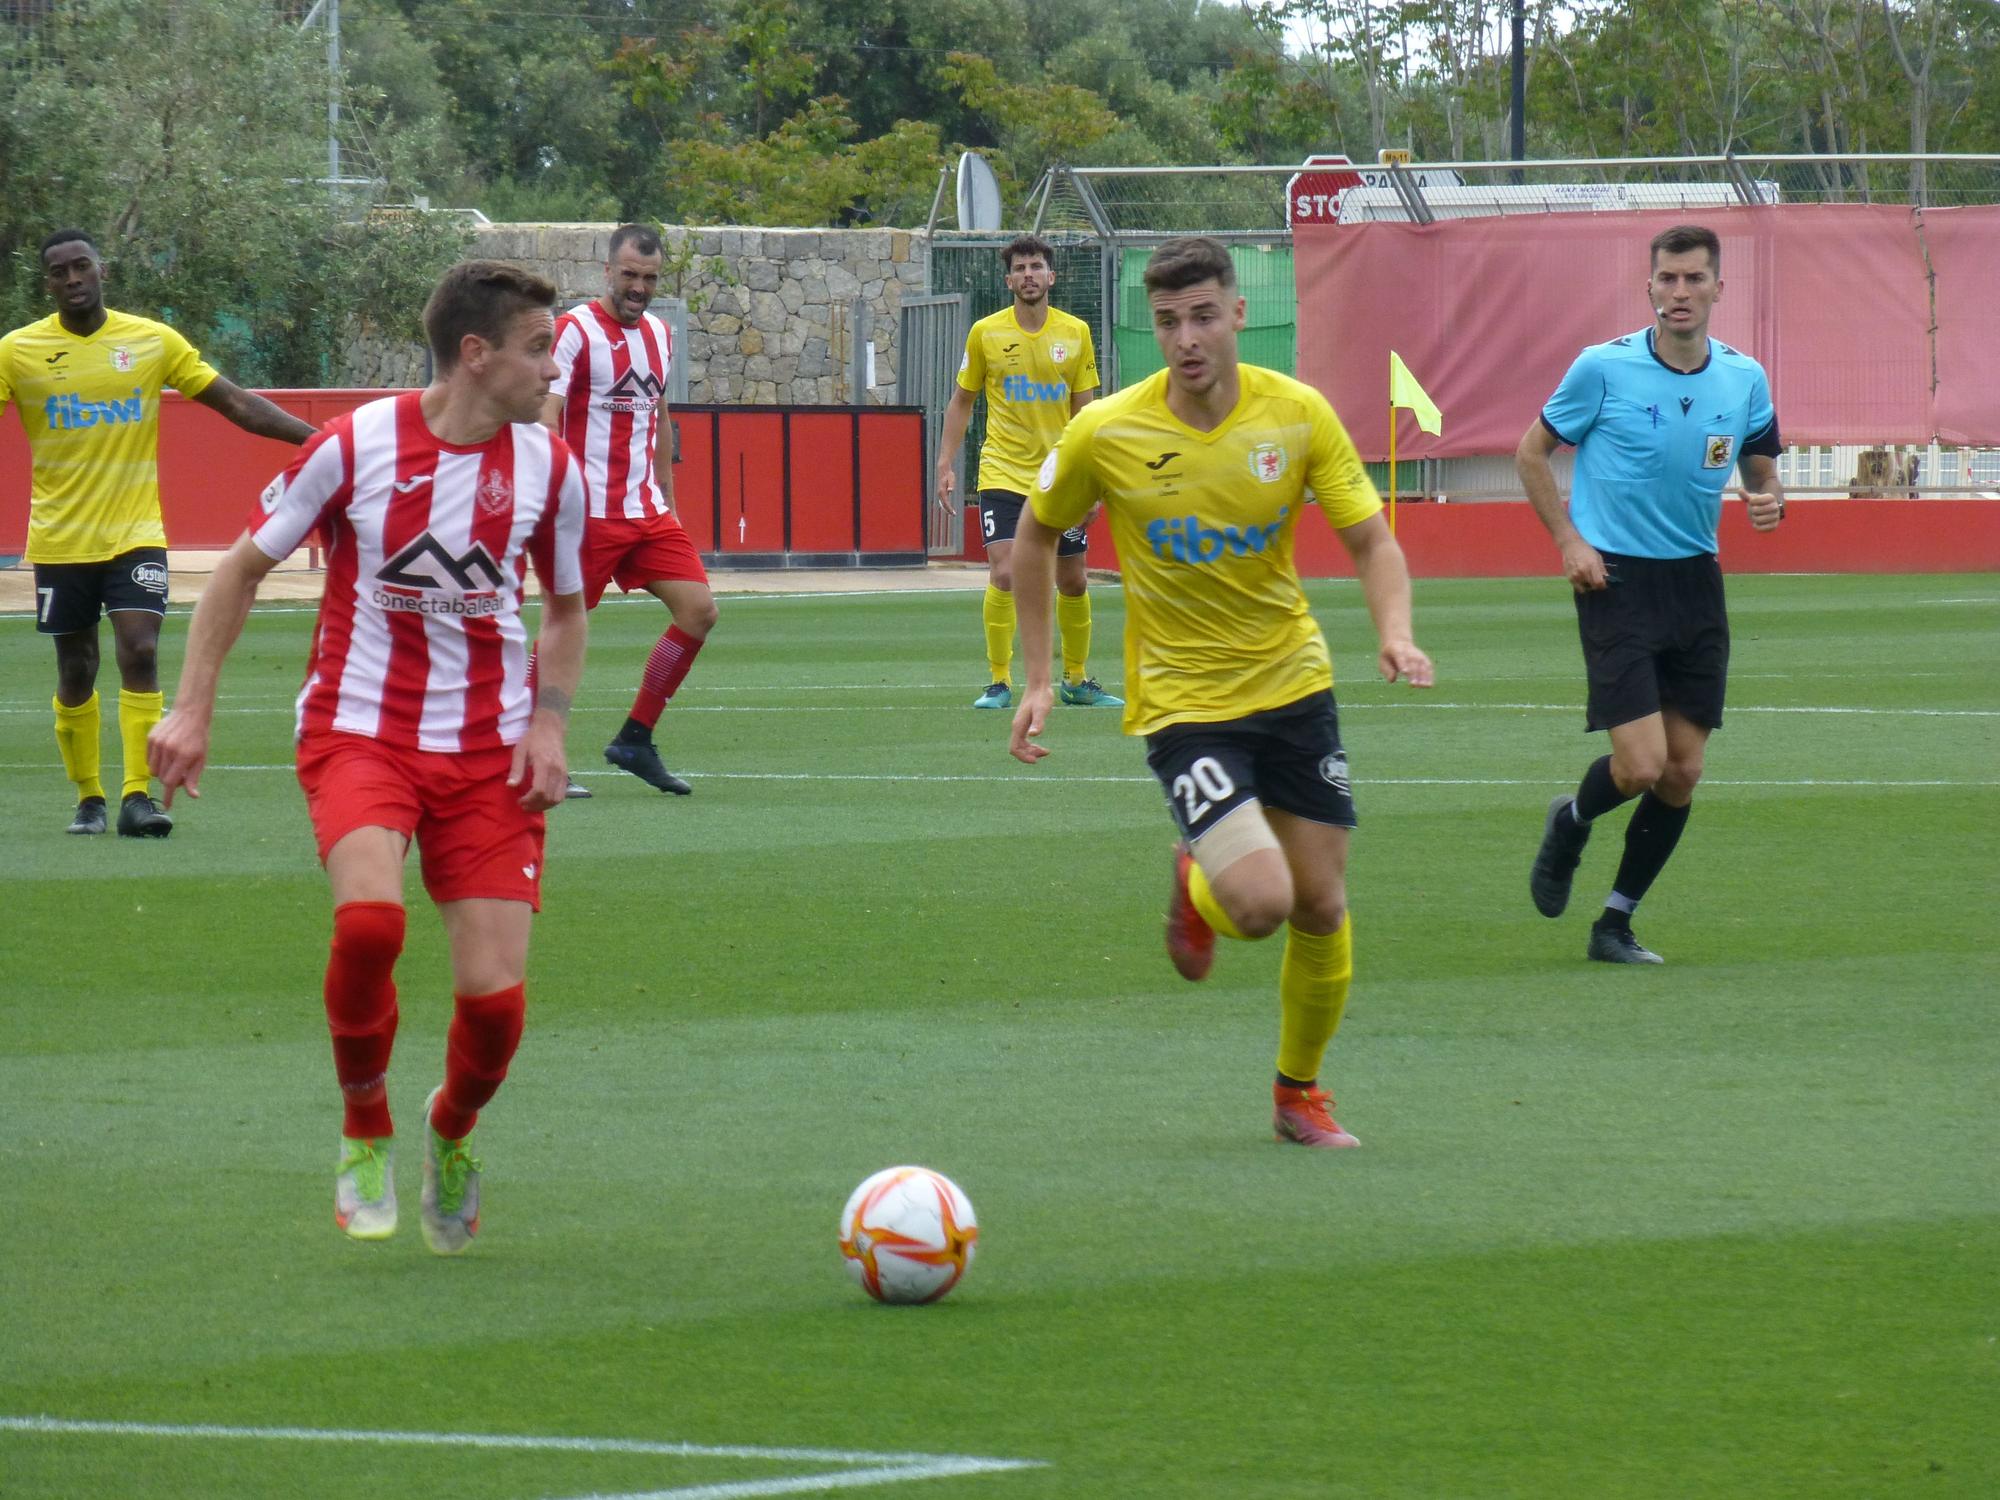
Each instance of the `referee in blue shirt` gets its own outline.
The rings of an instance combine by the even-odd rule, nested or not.
[[[1740,468],[1749,518],[1759,532],[1776,529],[1786,508],[1775,465],[1782,447],[1766,376],[1758,362],[1707,336],[1712,310],[1722,293],[1719,239],[1705,226],[1677,226],[1650,242],[1652,327],[1583,350],[1521,441],[1515,463],[1528,498],[1559,548],[1575,599],[1588,684],[1587,729],[1609,731],[1611,752],[1588,767],[1577,790],[1551,802],[1529,882],[1536,908],[1551,919],[1562,914],[1594,819],[1637,797],[1611,893],[1592,930],[1586,955],[1608,963],[1661,963],[1632,933],[1631,915],[1669,859],[1686,824],[1708,737],[1722,722],[1730,640],[1716,536],[1723,490],[1732,468]],[[1576,446],[1572,499],[1566,511],[1549,460],[1561,444]]]

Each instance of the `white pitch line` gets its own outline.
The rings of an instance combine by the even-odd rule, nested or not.
[[[250,1427],[209,1424],[161,1424],[37,1417],[0,1417],[0,1431],[55,1435],[122,1436],[206,1440],[242,1440],[437,1447],[708,1459],[743,1459],[772,1462],[825,1463],[860,1466],[836,1472],[686,1486],[658,1490],[580,1495],[569,1500],[751,1500],[755,1497],[816,1493],[937,1478],[1045,1467],[1040,1461],[913,1453],[889,1453],[813,1448],[790,1448],[505,1434],[471,1434],[287,1427]]]
[[[1814,706],[1730,705],[1726,712],[1736,714],[1975,718],[2000,718],[2000,709],[1950,709]],[[1412,699],[1388,702],[1341,702],[1338,709],[1343,713],[1430,711],[1524,711],[1571,714],[1583,712],[1581,703],[1500,702],[1480,703]],[[767,705],[707,704],[675,702],[674,714],[836,714],[880,712],[881,704],[773,704]],[[264,714],[294,714],[295,697],[244,702],[240,701],[217,708],[220,715],[248,716]],[[881,691],[881,684],[837,685],[807,685],[737,690],[778,692]],[[50,712],[47,703],[0,704],[0,715],[45,715]],[[954,690],[963,684],[901,684],[905,691]],[[621,690],[606,690],[596,696],[624,698]],[[904,704],[908,707],[935,708],[936,704]]]
[[[1053,771],[982,775],[959,773],[713,772],[684,768],[686,777],[699,781],[929,783],[1062,787],[1072,785],[1157,785],[1155,777],[1136,775],[1071,775]],[[1788,778],[1772,779],[1703,777],[1704,788],[1979,788],[2000,786],[2000,779],[1951,779]],[[1453,787],[1531,787],[1572,786],[1572,780],[1547,777],[1475,778],[1367,776],[1362,786]],[[291,762],[266,764],[211,764],[205,772],[292,774],[296,768]],[[622,770],[577,769],[569,773],[576,777],[617,781],[630,775]],[[0,763],[0,772],[47,772],[47,763]]]
[[[833,591],[806,590],[719,592],[718,599],[731,606],[762,602],[860,598],[879,599],[913,599],[962,596],[979,592],[980,584],[933,587]],[[268,604],[252,606],[255,617],[274,616],[318,615],[320,607],[318,601],[295,604]],[[596,608],[634,606],[653,603],[651,594],[604,598]],[[34,610],[0,611],[0,621],[36,619]],[[165,613],[169,617],[191,616],[193,604],[169,605]],[[1117,593],[1123,585],[1093,582],[1094,589]],[[523,600],[523,611],[538,609],[542,600],[538,597]]]

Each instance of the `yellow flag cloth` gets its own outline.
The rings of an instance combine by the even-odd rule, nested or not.
[[[1441,415],[1439,409],[1408,369],[1398,354],[1392,350],[1390,354],[1390,391],[1392,407],[1403,407],[1412,410],[1421,429],[1433,435],[1441,435]]]

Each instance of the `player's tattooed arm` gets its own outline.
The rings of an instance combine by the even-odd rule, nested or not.
[[[559,687],[546,683],[538,685],[535,704],[536,711],[547,711],[567,724],[573,701],[572,694]]]

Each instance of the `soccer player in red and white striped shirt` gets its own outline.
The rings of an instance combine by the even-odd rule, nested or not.
[[[174,709],[152,732],[149,748],[169,806],[178,786],[198,797],[222,663],[241,632],[263,577],[317,529],[327,542],[327,580],[297,713],[297,766],[335,906],[324,994],[345,1110],[335,1188],[337,1225],[355,1239],[386,1239],[397,1222],[386,1075],[398,1019],[393,970],[404,943],[403,868],[413,838],[450,944],[455,1000],[441,1086],[427,1099],[422,1229],[432,1251],[458,1254],[479,1228],[478,1168],[468,1141],[476,1118],[502,1082],[521,1035],[531,915],[538,908],[546,809],[563,799],[566,721],[581,672],[587,625],[579,557],[586,493],[575,457],[535,422],[553,375],[553,285],[498,261],[455,265],[432,294],[423,315],[437,374],[428,389],[374,401],[329,424],[267,489],[195,609]],[[530,561],[543,588],[537,683],[530,687],[521,598]]]
[[[559,372],[543,405],[542,420],[583,460],[591,496],[583,556],[586,604],[593,609],[613,580],[627,593],[641,588],[662,600],[673,621],[651,650],[630,715],[605,752],[606,760],[664,792],[687,796],[689,785],[664,767],[653,734],[666,704],[686,677],[717,618],[717,607],[699,555],[673,511],[671,452],[659,458],[673,348],[668,326],[647,310],[657,290],[663,255],[659,235],[643,226],[627,223],[611,235],[604,293],[559,318],[554,353]],[[571,782],[570,796],[590,795]]]

